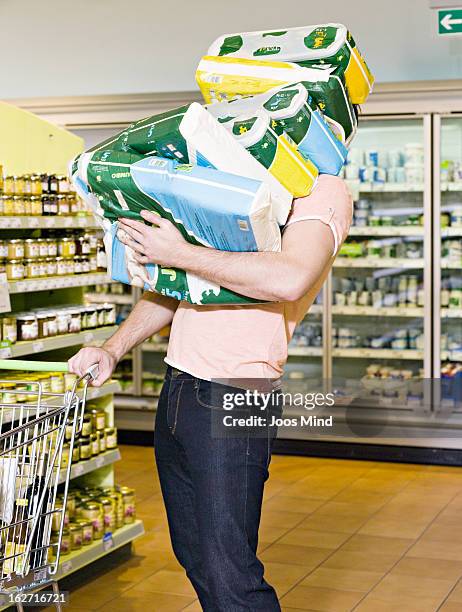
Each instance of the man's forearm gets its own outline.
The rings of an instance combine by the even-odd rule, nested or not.
[[[233,252],[221,251],[188,244],[174,255],[177,260],[174,265],[243,295],[265,301],[293,301],[304,295],[315,285],[328,263],[332,261],[332,234],[330,228],[320,222],[312,221],[310,225],[310,231],[308,243],[300,254],[300,249],[294,249],[293,245],[303,240],[307,241],[306,228],[296,227],[290,228],[290,235],[284,238],[282,252]]]
[[[119,361],[125,354],[171,322],[178,304],[176,300],[157,294],[146,292],[138,302],[128,317],[121,325],[114,335],[104,343],[103,348],[108,351]]]

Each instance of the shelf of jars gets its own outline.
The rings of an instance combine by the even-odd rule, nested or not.
[[[39,353],[62,348],[101,342],[108,338],[117,330],[117,326],[107,326],[77,333],[73,333],[44,338],[31,341],[18,342],[9,346],[3,347],[0,346],[0,359],[12,358]]]
[[[460,350],[445,350],[441,351],[441,360],[447,360],[453,362],[458,362],[458,363],[462,362],[462,349],[458,349]]]
[[[121,455],[119,449],[112,449],[85,461],[81,461],[71,466],[70,477],[71,480],[75,479],[106,466],[111,465],[121,459]],[[59,482],[60,484],[66,481],[67,469],[63,468],[60,473]]]
[[[95,230],[100,229],[98,225],[95,221],[94,217],[88,215],[70,216],[33,216],[0,216],[0,230],[36,229],[90,229]]]
[[[441,311],[441,317],[444,318],[462,318],[462,309],[460,308],[442,308]],[[461,296],[461,302],[462,300],[462,294]]]
[[[403,360],[423,360],[424,356],[424,350],[400,349],[385,349],[363,348],[334,348],[332,351],[332,356],[340,358],[360,358],[384,359]]]
[[[424,236],[424,228],[421,226],[414,226],[410,225],[408,226],[352,226],[349,232],[349,236],[375,236],[379,237],[408,236]],[[459,235],[462,231],[459,229]]]
[[[104,272],[96,272],[88,274],[80,274],[57,276],[53,276],[41,278],[34,278],[16,281],[12,281],[8,282],[8,289],[10,294],[22,293],[26,293],[30,291],[42,291],[102,284],[111,283],[112,281],[108,275]]]
[[[323,351],[322,347],[306,346],[296,346],[290,345],[288,349],[288,356],[313,357],[323,357]]]
[[[408,317],[415,318],[424,316],[424,309],[419,307],[390,307],[358,306],[334,305],[332,308],[332,314],[336,315],[355,316],[371,316],[375,317],[379,316],[398,317]]]
[[[372,268],[376,269],[383,268],[424,269],[424,259],[422,258],[411,259],[395,258],[388,258],[378,257],[374,258],[368,257],[359,257],[355,258],[339,257],[334,262],[334,268]]]
[[[117,305],[131,305],[133,302],[133,297],[131,293],[116,294],[112,293],[99,293],[91,292],[85,294],[84,298],[86,302],[89,302],[97,304],[103,304],[108,302]]]

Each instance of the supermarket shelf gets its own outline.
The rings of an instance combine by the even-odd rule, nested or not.
[[[443,238],[456,237],[462,237],[462,227],[446,227],[441,230],[441,237]]]
[[[121,459],[121,455],[119,449],[115,449],[106,452],[86,461],[81,461],[71,466],[70,479],[74,479],[82,476],[102,467],[112,464]],[[65,468],[60,471],[59,484],[64,483],[66,479],[67,468]]]
[[[447,351],[441,351],[441,360],[447,360],[455,362],[462,362],[462,350],[455,350],[449,351],[445,350]]]
[[[322,357],[323,353],[322,347],[295,346],[289,346],[288,352],[289,356],[317,357]]]
[[[86,293],[84,297],[85,301],[89,303],[110,303],[118,305],[130,305],[134,302],[131,294],[123,294],[101,293]]]
[[[444,269],[453,269],[460,270],[462,267],[462,262],[452,261],[445,261],[444,258],[441,262],[441,268]]]
[[[424,188],[423,184],[394,183],[375,183],[371,182],[365,183],[360,183],[357,181],[346,180],[347,184],[353,189],[359,190],[360,193],[381,192],[423,192]]]
[[[137,396],[129,395],[126,396],[122,395],[116,395],[114,398],[114,404],[116,409],[119,410],[119,409],[133,411],[155,411],[157,407],[158,397]]]
[[[380,349],[358,348],[345,348],[347,349],[333,348],[332,353],[333,357],[348,358],[362,358],[385,359],[410,360],[423,360],[424,356],[424,350],[408,350]]]
[[[421,226],[376,226],[358,227],[352,226],[349,232],[349,236],[383,236],[381,237],[390,236],[424,236],[424,228]],[[462,234],[462,229],[458,231]]]
[[[356,258],[338,257],[334,263],[334,267],[341,268],[392,268],[415,269],[424,269],[424,259],[383,258],[379,257],[373,258]]]
[[[348,306],[332,305],[332,314],[337,315],[360,316],[380,316],[403,317],[424,317],[424,308],[412,307],[385,307],[377,308],[370,306]]]
[[[38,291],[42,291],[66,288],[113,283],[112,279],[104,272],[65,276],[48,277],[37,279],[29,279],[18,281],[8,283],[8,289],[10,294],[24,293]]]
[[[461,191],[462,193],[462,183],[460,182],[453,182],[449,183],[442,183],[441,186],[441,191]]]
[[[18,357],[68,347],[102,341],[111,336],[117,330],[117,326],[108,326],[92,330],[89,330],[78,333],[52,337],[34,341],[22,342],[18,342],[10,347],[0,348],[0,357],[1,359]]]
[[[166,352],[168,347],[168,343],[161,343],[147,342],[142,345],[142,350],[145,352],[151,352],[164,353]]]
[[[54,577],[55,580],[59,580],[88,565],[112,551],[125,545],[144,534],[144,528],[141,520],[137,520],[133,524],[124,526],[113,533],[112,537],[97,541],[77,551],[71,553],[61,558],[57,573]]]
[[[462,309],[452,308],[442,308],[441,311],[441,317],[444,318],[462,318]]]
[[[108,395],[112,395],[120,391],[120,385],[118,381],[114,380],[110,380],[110,381],[104,384],[100,387],[93,387],[89,386],[87,392],[87,400],[91,400],[107,396]]]
[[[84,228],[91,229],[100,229],[93,216],[5,216],[0,216],[0,229],[9,229],[13,230],[20,229],[61,229],[65,228],[74,229]]]

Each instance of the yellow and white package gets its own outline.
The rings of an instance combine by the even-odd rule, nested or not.
[[[294,193],[271,172],[240,144],[227,129],[210,114],[204,107],[197,103],[191,103],[179,126],[179,131],[187,143],[190,151],[196,151],[199,155],[197,161],[206,160],[209,165],[223,171],[260,181],[268,187],[274,216],[280,225],[284,225],[291,210]]]
[[[270,115],[263,108],[248,116],[240,116],[222,124],[231,131],[238,143],[246,149],[295,197],[303,197],[310,194],[316,183],[318,175],[318,169],[310,160],[304,159],[298,151],[297,146],[286,133],[279,134],[272,128]]]
[[[332,69],[303,68],[294,63],[290,63],[278,61],[263,61],[230,57],[206,56],[201,59],[196,72],[196,80],[206,103],[234,100],[241,97],[252,96],[264,93],[273,88],[282,86],[290,83],[303,81],[318,82],[328,82]]]
[[[208,55],[253,60],[292,62],[305,67],[332,66],[337,74],[344,74],[351,100],[355,104],[361,104],[365,102],[372,89],[374,78],[356,45],[354,38],[344,25],[333,23],[319,25],[312,25],[276,31],[259,31],[224,35],[215,40],[208,50]]]

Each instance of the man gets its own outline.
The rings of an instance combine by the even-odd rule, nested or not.
[[[211,379],[280,379],[287,358],[288,344],[297,323],[304,317],[325,280],[340,246],[347,236],[352,216],[352,202],[344,182],[336,177],[322,175],[311,196],[295,200],[292,213],[284,229],[281,252],[236,253],[218,251],[186,243],[179,232],[170,222],[148,212],[142,216],[155,227],[129,220],[120,221],[125,233],[124,241],[136,251],[138,263],[155,262],[164,266],[181,268],[237,292],[269,303],[240,306],[198,306],[146,292],[121,327],[101,348],[84,348],[68,362],[72,371],[81,376],[94,362],[99,364],[98,386],[108,379],[124,354],[168,324],[172,325],[166,361],[169,366],[157,411],[155,431],[155,453],[174,552],[190,579],[206,612],[281,611],[275,591],[263,578],[264,569],[256,554],[263,491],[271,455],[272,438],[245,436],[221,439],[211,434],[212,413],[219,407],[211,392]]]

